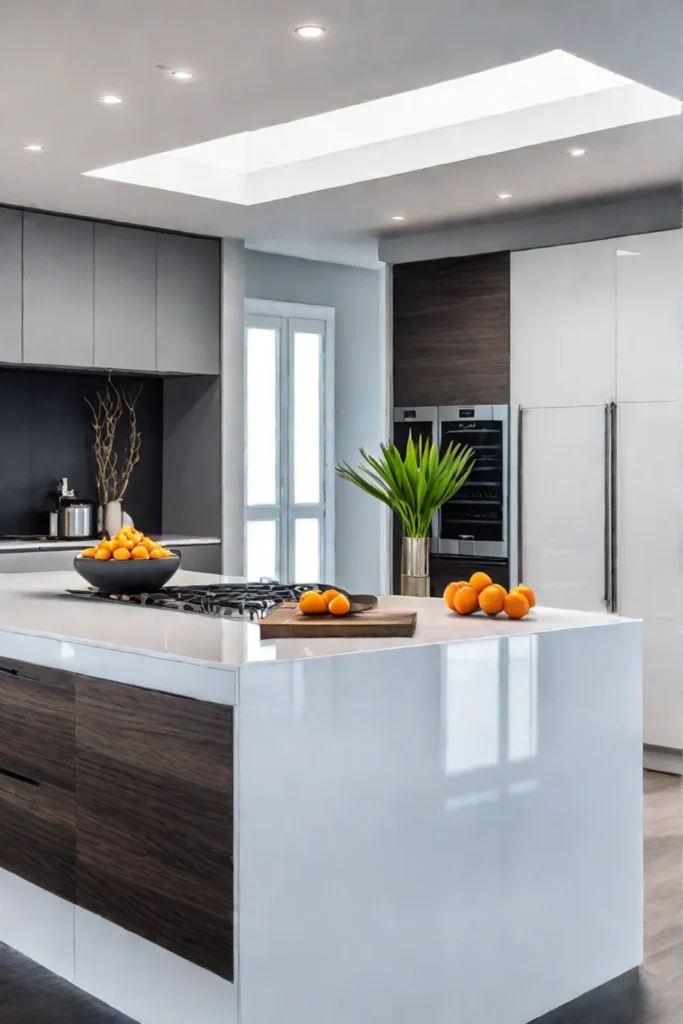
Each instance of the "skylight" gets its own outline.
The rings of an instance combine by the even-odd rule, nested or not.
[[[86,175],[200,196],[243,205],[252,205],[568,138],[624,125],[681,114],[682,105],[678,100],[558,49],[521,61],[457,79],[266,128],[245,132],[91,171]]]

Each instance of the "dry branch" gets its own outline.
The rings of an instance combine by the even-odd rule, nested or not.
[[[135,406],[141,391],[131,400],[125,391],[121,394],[110,379],[104,394],[97,392],[96,405],[85,399],[92,412],[92,425],[94,433],[93,447],[96,465],[96,478],[99,501],[102,506],[112,501],[122,501],[129,485],[132,473],[140,458],[141,436],[138,427]],[[128,432],[122,471],[118,466],[117,438],[119,425],[125,408],[127,412]]]

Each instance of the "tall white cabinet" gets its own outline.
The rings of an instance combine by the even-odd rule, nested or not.
[[[681,230],[513,253],[511,259],[511,401],[513,414],[521,406],[520,495],[513,478],[513,503],[519,500],[519,573],[537,589],[541,604],[603,610],[612,585],[618,613],[645,619],[644,684],[645,743],[679,751],[683,746],[683,477],[682,436],[683,255]],[[614,403],[614,461],[609,460],[609,403]]]

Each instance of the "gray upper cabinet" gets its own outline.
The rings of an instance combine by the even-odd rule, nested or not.
[[[156,236],[154,232],[100,223],[95,223],[94,288],[94,363],[97,368],[154,371],[156,367]]]
[[[195,374],[218,374],[220,370],[219,354],[220,342],[220,242],[214,239],[198,238],[159,233],[157,237],[157,369],[161,372],[173,372]]]
[[[0,362],[19,363],[22,359],[22,212],[17,210],[1,209],[0,214]]]
[[[94,366],[94,341],[93,316],[94,223],[83,220],[28,212],[24,214],[23,279],[23,362],[44,365],[90,367]]]

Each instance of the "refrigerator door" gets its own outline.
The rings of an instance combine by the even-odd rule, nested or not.
[[[609,409],[603,405],[568,408],[523,409],[521,413],[519,524],[521,580],[535,589],[538,605],[590,611],[610,611],[612,582],[612,544],[610,504],[611,458],[608,429]]]

